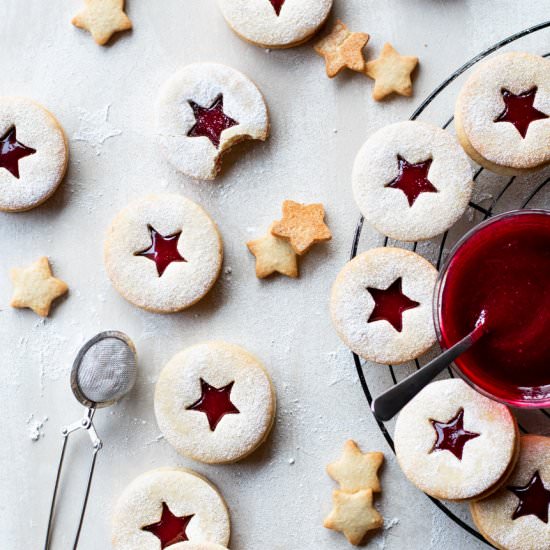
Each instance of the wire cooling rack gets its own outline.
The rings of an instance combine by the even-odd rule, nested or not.
[[[364,218],[360,218],[355,231],[351,253],[351,260],[361,251],[374,246],[401,246],[420,253],[440,268],[453,245],[473,226],[497,213],[519,208],[548,208],[550,204],[550,169],[535,174],[503,178],[478,167],[473,178],[476,183],[473,199],[465,216],[457,225],[436,239],[420,243],[403,243],[380,237],[373,236],[371,232],[364,230]],[[463,75],[468,72],[480,61],[504,47],[521,39],[527,39],[540,31],[550,28],[550,21],[546,21],[505,38],[471,59],[447,78],[424,100],[409,119],[416,120],[422,115],[428,119],[428,107],[434,108],[435,104],[446,96],[446,110],[453,104],[457,94],[448,93]],[[432,359],[429,355],[397,368],[388,364],[387,369],[363,361],[354,353],[353,358],[362,388],[370,408],[374,395],[380,393]],[[541,433],[550,434],[550,412],[546,410],[533,411],[516,411],[519,426],[522,433]],[[473,526],[466,506],[441,502],[435,498],[429,497],[436,506],[471,535],[491,546]],[[394,451],[394,442],[390,433],[394,420],[386,423],[376,421],[388,444]],[[443,122],[435,122],[445,129],[452,129],[453,116]],[[453,377],[453,372],[449,369],[445,376]],[[543,56],[550,57],[550,51]],[[383,240],[377,243],[376,238]]]

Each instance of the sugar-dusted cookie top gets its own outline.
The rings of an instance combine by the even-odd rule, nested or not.
[[[104,257],[107,274],[121,295],[136,306],[155,312],[168,313],[179,311],[192,305],[206,295],[217,279],[221,268],[223,252],[221,238],[216,225],[205,211],[197,204],[181,195],[171,194],[162,194],[143,197],[131,203],[116,216],[106,236],[104,250]]]
[[[461,217],[468,205],[472,191],[472,170],[466,155],[454,137],[446,131],[432,125],[421,122],[406,121],[389,125],[378,131],[369,138],[360,150],[356,158],[352,175],[354,197],[359,208],[366,220],[382,233],[397,240],[410,241],[429,239],[447,230]]]
[[[406,362],[421,355],[435,343],[436,338],[432,315],[432,299],[438,271],[426,260],[417,254],[400,248],[374,248],[359,255],[345,265],[338,275],[333,285],[330,302],[332,321],[337,332],[346,345],[363,358],[376,362],[394,364]]]
[[[0,210],[9,211],[23,211],[32,209],[46,201],[55,191],[64,177],[68,161],[68,148],[63,130],[52,114],[40,105],[29,99],[16,97],[0,97]]]
[[[431,383],[403,408],[397,419],[394,436],[397,459],[403,471],[412,483],[428,494],[437,498],[453,500],[465,500],[479,497],[484,494],[497,489],[504,481],[516,462],[518,435],[515,419],[507,407],[481,395],[460,379],[448,379]]]
[[[320,28],[327,18],[332,7],[333,0],[218,0],[219,7],[229,26],[240,36],[244,39],[259,46],[271,48],[286,48],[298,45],[308,40]]]
[[[550,437],[534,435],[525,435],[520,438],[520,453],[518,462],[510,477],[502,488],[488,498],[471,503],[470,507],[475,524],[484,536],[499,549],[512,550],[550,550],[550,523],[549,519],[550,503]]]
[[[112,516],[112,545],[114,550],[157,550],[168,547],[175,548],[177,543],[188,541],[196,544],[209,542],[226,546],[230,537],[230,521],[226,504],[216,488],[207,479],[192,471],[178,468],[161,468],[144,473],[131,482],[118,499]],[[188,550],[212,550],[199,546]]]
[[[163,370],[157,383],[155,394],[155,412],[159,426],[165,437],[181,454],[202,462],[213,463],[234,462],[250,454],[265,440],[272,426],[275,412],[275,394],[269,375],[257,359],[241,347],[223,342],[208,342],[190,347],[172,358]]]
[[[467,152],[478,162],[496,171],[504,173],[517,173],[539,168],[550,162],[550,60],[533,54],[509,52],[484,61],[470,77],[460,92],[455,109],[455,121],[458,135]]]
[[[266,104],[260,91],[250,79],[235,69],[216,63],[196,63],[185,67],[174,74],[161,88],[156,105],[156,122],[158,138],[169,161],[178,170],[196,179],[214,179],[221,168],[222,155],[235,144],[246,139],[266,140],[269,130],[269,119]]]

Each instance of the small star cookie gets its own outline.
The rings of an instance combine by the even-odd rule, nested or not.
[[[256,258],[256,274],[258,278],[265,278],[276,272],[294,278],[298,277],[298,271],[297,258],[296,254],[288,242],[271,234],[271,227],[266,235],[258,239],[248,242],[247,246],[250,251]]]
[[[290,242],[291,246],[298,255],[302,255],[306,253],[312,245],[316,243],[330,240],[332,237],[331,232],[324,222],[324,218],[325,212],[322,204],[317,204],[303,205],[287,199],[283,204],[283,219],[274,223],[271,228],[271,232],[274,236],[282,238]]]
[[[15,268],[10,271],[10,276],[14,286],[14,291],[11,303],[11,306],[15,308],[29,308],[42,317],[47,317],[53,301],[67,292],[68,288],[67,284],[59,279],[53,277],[49,262],[47,257],[43,257],[26,268]]]
[[[369,40],[370,36],[366,33],[349,31],[346,25],[338,19],[330,34],[323,38],[315,44],[314,48],[316,52],[325,58],[327,75],[330,79],[336,76],[346,68],[359,72],[363,72],[367,66],[363,54],[363,49]]]
[[[85,9],[75,16],[72,20],[72,24],[79,28],[87,30],[91,33],[97,44],[104,45],[108,42],[114,33],[131,29],[132,23],[124,11],[124,0],[85,0],[86,5]]]
[[[366,75],[375,80],[375,84],[373,92],[373,98],[378,102],[394,92],[404,96],[412,96],[412,88],[411,75],[419,61],[417,57],[409,56],[402,56],[395,50],[391,44],[387,43],[383,47],[382,52],[379,58],[366,64]]]
[[[326,469],[328,475],[336,481],[340,485],[340,489],[344,491],[353,492],[366,489],[370,489],[374,492],[380,492],[381,488],[377,473],[384,459],[384,454],[380,452],[374,452],[362,453],[354,440],[348,440],[344,445],[343,452],[340,459],[328,465]]]
[[[333,491],[333,508],[331,512],[324,522],[324,527],[337,531],[342,532],[351,544],[356,545],[360,544],[368,531],[382,527],[383,523],[383,518],[372,505],[373,497],[373,491],[369,488],[352,493],[337,490]]]

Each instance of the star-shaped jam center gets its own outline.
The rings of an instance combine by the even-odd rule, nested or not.
[[[181,231],[168,236],[164,236],[157,231],[150,225],[148,225],[152,242],[150,247],[142,251],[134,253],[135,256],[143,256],[155,262],[159,277],[161,277],[169,265],[173,262],[188,262],[185,258],[181,256],[178,250],[178,243],[181,235]]]
[[[282,8],[285,2],[285,0],[269,0],[273,7],[277,16],[279,16]]]
[[[210,107],[203,107],[190,100],[189,103],[193,111],[196,121],[194,125],[188,133],[188,137],[207,137],[217,149],[220,145],[221,135],[223,131],[234,126],[239,124],[237,121],[226,115],[223,109],[223,96],[221,93],[214,101]]]
[[[519,503],[511,518],[514,520],[523,516],[534,515],[544,523],[548,523],[548,517],[550,502],[550,491],[545,487],[539,472],[537,471],[526,486],[522,487],[511,486],[507,487],[509,491],[513,492],[519,499]]]
[[[159,522],[140,528],[151,533],[159,539],[161,544],[161,550],[180,542],[184,542],[189,540],[186,533],[187,527],[194,515],[178,517],[173,514],[166,503],[162,502],[162,514]]]
[[[12,126],[0,139],[0,167],[8,170],[15,178],[19,179],[19,160],[28,156],[35,154],[36,150],[23,144],[16,139],[16,127]]]
[[[408,298],[402,291],[402,278],[398,277],[387,289],[380,289],[367,287],[367,290],[371,295],[375,303],[374,308],[368,320],[368,323],[383,320],[389,322],[396,331],[401,332],[403,323],[402,316],[405,311],[418,307],[419,303]]]
[[[223,417],[228,414],[240,414],[240,412],[231,401],[230,396],[234,382],[232,382],[221,388],[215,388],[200,378],[202,395],[196,402],[186,408],[186,410],[191,410],[205,413],[207,417],[211,431],[214,431]]]
[[[508,122],[513,124],[523,138],[525,138],[530,124],[535,121],[549,118],[550,116],[538,110],[534,107],[534,103],[537,91],[537,87],[533,87],[532,89],[517,95],[504,88],[501,92],[505,106],[503,111],[494,121],[495,123],[502,122]]]
[[[464,429],[464,410],[462,407],[457,413],[454,418],[447,422],[442,422],[430,419],[436,433],[437,437],[431,452],[448,450],[459,460],[462,460],[464,449],[467,442],[480,436],[480,434],[468,431]]]
[[[432,184],[428,178],[428,173],[432,163],[432,158],[419,163],[409,163],[403,156],[397,155],[398,165],[398,176],[384,187],[388,188],[400,189],[406,196],[410,207],[412,207],[419,195],[426,192],[435,193],[439,190]]]

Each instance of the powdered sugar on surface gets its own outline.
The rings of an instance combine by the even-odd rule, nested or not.
[[[100,155],[104,144],[107,140],[122,134],[121,130],[117,128],[109,121],[111,104],[108,105],[93,112],[89,112],[85,110],[81,110],[79,127],[73,136],[73,141],[81,141],[90,145],[95,151],[98,156]]]

